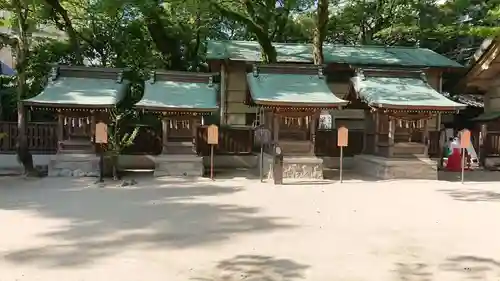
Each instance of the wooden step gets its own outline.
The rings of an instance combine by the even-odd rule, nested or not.
[[[168,154],[192,154],[196,153],[196,146],[191,142],[168,142],[165,148]]]

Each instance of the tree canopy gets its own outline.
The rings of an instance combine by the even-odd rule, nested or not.
[[[146,75],[147,71],[155,68],[190,71],[206,71],[205,53],[207,40],[255,40],[260,44],[264,62],[276,62],[276,51],[271,42],[313,43],[316,48],[313,56],[316,63],[323,63],[320,48],[323,42],[343,44],[367,44],[413,46],[418,45],[435,51],[463,63],[467,61],[484,38],[500,34],[500,1],[496,0],[264,0],[81,0],[0,0],[0,8],[4,11],[3,28],[0,38],[1,48],[11,47],[16,55],[19,90],[18,96],[25,97],[38,93],[43,85],[43,75],[48,72],[51,63],[84,64],[112,67],[129,67],[140,77]],[[4,79],[3,83],[12,83],[12,80]]]

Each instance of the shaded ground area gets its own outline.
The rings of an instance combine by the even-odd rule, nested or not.
[[[286,185],[276,186],[254,180],[231,178],[212,181],[205,179],[173,179],[155,180],[145,177],[138,178],[139,185],[122,187],[112,185],[99,189],[89,180],[53,179],[30,180],[3,177],[0,181],[0,220],[3,224],[0,240],[0,280],[167,280],[228,281],[245,280],[258,281],[333,280],[500,280],[500,221],[496,218],[500,212],[500,185],[496,183],[465,183],[422,181],[355,181],[346,176],[346,182],[290,182]]]

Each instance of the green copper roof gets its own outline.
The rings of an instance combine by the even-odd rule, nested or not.
[[[372,106],[388,108],[415,109],[428,109],[432,108],[446,110],[451,110],[462,109],[466,107],[465,105],[452,101],[442,95],[436,91],[426,82],[418,78],[382,77],[355,77],[351,79],[353,81],[354,88],[362,100]]]
[[[388,47],[371,45],[359,46],[353,46],[325,44],[323,49],[325,63],[343,63],[357,65],[380,65],[418,67],[459,68],[464,67],[456,62],[428,49],[412,47]],[[208,41],[207,54],[207,60],[213,60],[226,59],[240,61],[261,61],[261,49],[259,44],[254,41]],[[273,43],[278,53],[278,62],[312,62],[312,44]]]
[[[485,122],[486,122],[495,120],[500,118],[500,111],[493,111],[491,112],[487,112],[483,113],[476,117],[470,120],[474,121]]]
[[[163,111],[164,110],[172,110],[179,109],[190,110],[213,111],[218,110],[217,100],[218,86],[216,85],[210,86],[206,83],[167,81],[156,81],[153,83],[146,81],[145,83],[144,96],[136,105],[136,107],[146,109]]]
[[[127,92],[128,82],[117,83],[115,79],[80,78],[72,77],[59,77],[57,80],[49,82],[43,91],[38,95],[32,98],[24,100],[24,103],[28,105],[52,107],[86,107],[101,108],[114,106],[124,98]]]
[[[247,76],[248,85],[253,101],[258,104],[292,105],[318,107],[335,107],[345,105],[349,102],[338,98],[331,92],[331,91],[324,79],[320,79],[317,75],[291,74],[277,74],[261,73],[256,77],[251,72]]]

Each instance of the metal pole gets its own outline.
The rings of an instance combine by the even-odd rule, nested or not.
[[[465,160],[465,150],[463,147],[461,150],[462,154],[461,169],[461,182],[463,185],[464,181],[464,176]]]
[[[102,144],[100,144],[100,151],[99,168],[99,178],[98,182],[103,183],[104,181],[104,145]]]
[[[263,164],[264,166],[263,159],[264,161],[263,156],[263,143],[261,139],[260,150],[260,157],[259,161],[260,167],[259,166],[260,170],[260,181],[263,182]]]
[[[344,147],[340,146],[340,183],[344,182],[343,181],[343,148]]]
[[[211,162],[210,167],[210,177],[213,181],[214,179],[214,145],[212,144],[211,146],[210,161]]]

